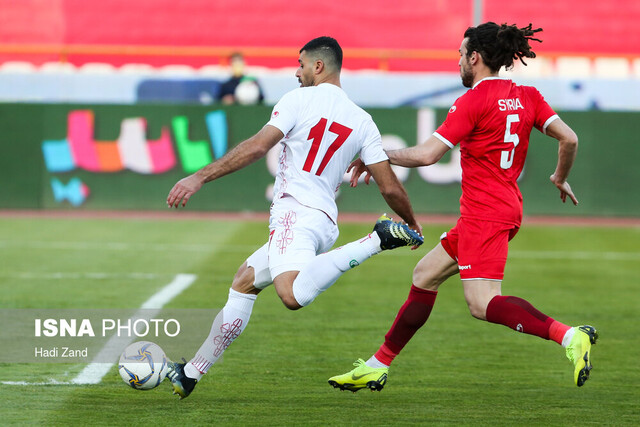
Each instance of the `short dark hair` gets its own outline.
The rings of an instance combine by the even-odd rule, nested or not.
[[[338,42],[334,38],[326,36],[322,36],[314,39],[305,44],[300,50],[299,52],[305,51],[310,55],[316,55],[321,58],[326,62],[331,63],[335,66],[336,70],[340,71],[342,66],[343,54],[342,50]]]
[[[514,60],[519,60],[525,65],[527,65],[522,57],[535,58],[536,54],[531,49],[529,41],[543,42],[541,40],[531,37],[536,33],[542,31],[542,28],[532,29],[531,22],[527,27],[519,28],[515,25],[509,25],[505,24],[499,25],[493,22],[488,22],[475,27],[470,27],[464,32],[464,37],[468,38],[467,47],[467,56],[471,55],[473,51],[480,53],[485,64],[489,67],[492,72],[498,72],[503,65],[510,70],[514,64]]]

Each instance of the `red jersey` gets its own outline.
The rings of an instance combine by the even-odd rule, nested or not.
[[[456,101],[449,111],[446,120],[433,134],[451,148],[460,143],[462,176],[462,193],[460,211],[463,217],[503,222],[519,226],[522,218],[522,196],[517,184],[517,180],[523,169],[528,149],[530,134],[534,126],[543,133],[550,123],[558,117],[536,88],[528,86],[520,86],[507,79],[495,78],[485,78],[477,83]]]

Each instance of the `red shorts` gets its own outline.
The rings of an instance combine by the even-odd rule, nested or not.
[[[519,227],[504,223],[464,218],[460,218],[455,227],[441,237],[441,244],[448,254],[458,262],[461,280],[495,280],[499,281],[503,280],[508,251],[508,242],[517,234]]]

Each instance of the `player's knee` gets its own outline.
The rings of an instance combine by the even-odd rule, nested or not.
[[[286,307],[291,310],[297,310],[303,307],[297,302],[297,301],[293,295],[292,294],[290,295],[280,295],[280,297],[282,301],[285,306]]]
[[[468,307],[471,315],[475,318],[481,320],[486,320],[486,305],[478,303],[479,302],[473,301],[467,301]]]
[[[274,286],[278,295],[286,307],[291,310],[297,310],[303,306],[303,305],[299,303],[295,296],[294,288],[294,282],[299,273],[297,272],[287,272],[279,274],[274,280]]]
[[[423,266],[416,266],[413,271],[412,279],[412,283],[417,287],[422,289],[431,290],[437,290],[442,282],[442,281],[437,278],[433,277]]]
[[[255,277],[253,268],[244,263],[238,270],[235,275],[233,280],[231,288],[236,291],[241,293],[250,294],[257,294],[261,291],[255,288],[254,285]]]

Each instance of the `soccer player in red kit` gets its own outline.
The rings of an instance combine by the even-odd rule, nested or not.
[[[514,59],[535,58],[529,42],[540,29],[489,22],[466,30],[460,49],[460,71],[463,85],[471,89],[455,101],[442,125],[423,144],[400,150],[386,151],[391,163],[406,167],[418,167],[434,164],[450,149],[460,143],[462,175],[462,196],[460,200],[460,217],[456,225],[441,237],[440,242],[418,262],[413,273],[413,282],[408,296],[378,351],[366,362],[360,358],[351,372],[328,379],[330,384],[343,390],[357,391],[363,387],[381,391],[387,380],[389,365],[415,333],[427,320],[435,302],[439,286],[448,278],[459,273],[470,312],[475,318],[507,326],[517,331],[555,341],[565,347],[567,356],[574,363],[574,383],[581,387],[588,378],[591,368],[591,345],[595,344],[598,334],[593,326],[570,327],[542,313],[522,298],[502,295],[501,288],[509,241],[518,233],[522,217],[522,196],[516,182],[523,169],[531,132],[534,127],[557,140],[559,145],[557,167],[549,179],[559,189],[562,202],[569,198],[576,206],[578,202],[567,181],[577,151],[578,137],[558,116],[534,87],[522,86],[497,76],[501,67],[512,68]],[[353,169],[351,185],[355,186],[360,175],[368,171],[362,162],[357,160],[350,165]]]

